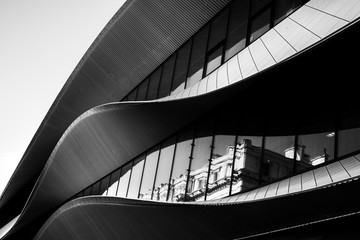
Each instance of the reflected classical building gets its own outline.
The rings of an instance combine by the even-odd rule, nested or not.
[[[0,240],[34,239],[38,240],[125,239],[357,239],[360,234],[356,225],[360,218],[360,198],[355,194],[360,186],[360,117],[357,85],[360,23],[360,0],[346,1],[298,0],[230,0],[168,1],[128,0],[113,17],[85,54],[57,97],[30,144],[0,199]]]

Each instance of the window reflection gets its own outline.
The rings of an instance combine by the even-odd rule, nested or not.
[[[129,183],[131,172],[132,162],[130,162],[124,166],[121,170],[120,180],[118,189],[117,196],[122,197],[126,197]]]
[[[172,164],[173,163],[175,144],[175,137],[172,137],[164,142],[161,146],[161,148],[159,160],[157,173],[153,195],[153,200],[163,201],[167,201],[168,192],[170,187],[169,184],[170,177]]]
[[[258,185],[259,181],[259,175],[261,159],[262,145],[262,137],[252,136],[238,136],[236,146],[231,149],[233,152],[235,149],[235,156],[233,169],[232,184],[232,194],[240,192],[254,187]]]
[[[130,181],[129,188],[128,192],[127,197],[132,198],[137,198],[138,196],[140,185],[144,162],[145,157],[143,156],[141,156],[134,161],[134,164],[132,170]]]
[[[192,126],[182,131],[178,135],[175,153],[174,164],[172,173],[171,177],[169,197],[169,201],[176,202],[185,201],[185,192],[188,173],[189,164],[191,151],[191,146],[193,139],[193,134],[194,130]]]
[[[151,150],[150,150],[146,157],[144,170],[143,177],[140,190],[139,198],[148,200],[152,200],[152,196],[154,181],[159,154],[159,146],[158,146]]]

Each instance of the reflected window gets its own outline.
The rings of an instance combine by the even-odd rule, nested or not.
[[[181,91],[185,88],[185,83],[187,75],[188,64],[190,55],[192,41],[190,40],[184,44],[178,51],[177,54],[175,70],[172,84],[171,89],[171,94],[175,94]]]
[[[187,192],[187,201],[200,201],[205,200],[206,186],[208,174],[209,161],[211,157],[211,150],[213,135],[213,124],[206,122],[199,122],[196,131],[194,142],[193,152],[190,171],[189,174],[189,180]]]
[[[187,81],[186,88],[188,88],[194,85],[202,79],[205,59],[206,50],[207,42],[208,38],[209,24],[208,24],[196,34],[195,35],[193,39],[193,45],[191,55],[189,70]]]
[[[226,39],[225,61],[229,59],[245,47],[246,43],[247,28],[248,18],[249,4],[245,1],[232,1],[230,7],[231,7],[230,14],[229,22],[227,40]]]
[[[262,180],[266,182],[274,180],[288,175],[293,172],[295,151],[294,152],[295,136],[270,136],[265,138],[265,146],[263,158],[263,163],[264,167],[262,169]]]
[[[308,167],[317,165],[325,162],[334,158],[334,154],[335,134],[334,132],[326,132],[322,133],[303,135],[298,135],[298,145],[296,153],[296,158],[297,162],[296,169],[298,171]]]
[[[170,186],[169,185],[170,176],[171,172],[171,168],[173,163],[175,144],[175,137],[172,137],[162,143],[161,148],[159,160],[157,173],[153,195],[153,200],[163,201],[167,201],[168,194]]]
[[[129,188],[128,192],[127,197],[132,198],[138,198],[139,191],[142,174],[143,170],[144,162],[145,157],[143,156],[140,157],[134,160],[134,164],[132,170],[130,181]]]
[[[214,140],[214,144],[213,153],[211,159],[211,164],[209,176],[208,189],[207,196],[207,200],[210,200],[225,197],[229,195],[231,175],[233,162],[235,141],[235,135],[215,135]]]
[[[110,186],[107,193],[107,196],[116,196],[117,194],[119,182],[121,169],[118,169],[118,170],[114,172],[111,174],[109,186]]]
[[[208,58],[206,68],[206,75],[210,74],[210,73],[216,69],[221,65],[222,61],[223,46],[220,46],[220,47],[216,49],[208,55]]]
[[[233,169],[232,184],[232,194],[247,190],[254,187],[258,186],[259,182],[259,175],[260,167],[262,152],[262,137],[254,136],[237,136],[237,142],[234,149],[231,150],[235,152],[235,156]]]
[[[254,18],[251,23],[251,32],[249,41],[250,43],[254,41],[261,36],[267,31],[270,29],[270,19],[271,9],[269,8]]]
[[[158,146],[153,149],[149,151],[146,157],[144,170],[143,177],[141,185],[139,197],[140,199],[151,200],[152,196],[154,181],[159,154],[159,146]]]
[[[163,67],[162,73],[161,76],[159,90],[158,94],[158,98],[161,98],[169,95],[170,93],[172,80],[175,63],[176,58],[176,54],[173,54],[170,58],[166,60],[162,67]]]
[[[191,151],[191,146],[193,139],[193,133],[194,131],[193,126],[182,131],[178,134],[176,147],[174,161],[173,169],[171,177],[170,186],[170,190],[168,200],[174,202],[181,202],[185,200],[185,192],[188,173],[189,164]]]
[[[122,197],[126,197],[129,183],[131,173],[132,163],[133,162],[130,162],[123,167],[122,166],[120,180],[118,189],[117,196]]]

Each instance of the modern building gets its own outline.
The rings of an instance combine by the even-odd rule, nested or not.
[[[286,239],[358,239],[360,234],[356,224],[360,219],[359,177],[360,173],[360,123],[358,74],[360,0],[239,0],[151,1],[127,0],[96,39],[68,79],[33,138],[0,199],[0,239]]]

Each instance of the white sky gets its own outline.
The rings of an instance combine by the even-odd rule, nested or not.
[[[0,196],[2,192],[35,133],[57,95],[75,67],[99,33],[126,0],[0,0]]]

